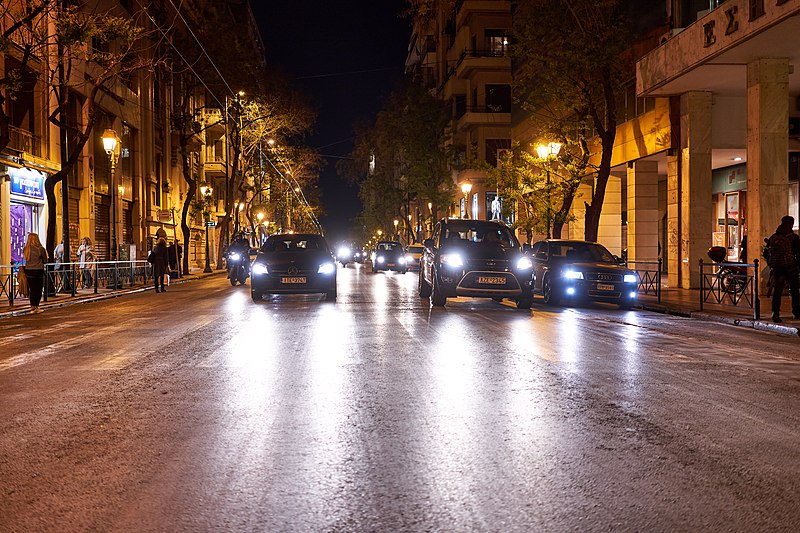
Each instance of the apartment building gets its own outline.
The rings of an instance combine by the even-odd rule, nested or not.
[[[141,259],[159,234],[182,245],[181,212],[187,191],[173,123],[177,84],[166,65],[149,63],[149,67],[125,72],[107,81],[95,100],[95,125],[67,181],[67,217],[63,217],[64,197],[58,185],[55,190],[57,226],[55,242],[47,244],[50,249],[61,240],[63,219],[68,218],[70,244],[73,261],[80,238],[91,238],[98,260],[112,259],[112,240],[116,240],[118,259]],[[58,129],[48,118],[57,104],[47,82],[55,67],[48,60],[53,51],[43,47],[21,70],[23,37],[0,56],[0,73],[22,72],[22,81],[17,95],[4,101],[4,110],[9,119],[10,142],[0,155],[0,266],[19,262],[27,233],[36,231],[44,241],[48,219],[45,179],[61,169],[61,142]],[[199,183],[212,186],[212,224],[225,213],[224,199],[228,162],[228,145],[224,119],[224,97],[217,97],[202,87],[191,95],[190,109],[194,112],[198,133],[191,138],[190,173]],[[95,2],[82,6],[89,12],[101,12],[136,20],[147,32],[147,40],[136,49],[136,57],[125,58],[131,63],[169,55],[171,34],[165,30],[177,19],[176,5],[169,0],[124,0],[116,2]],[[246,0],[220,6],[204,1],[182,4],[184,23],[191,25],[203,16],[227,16],[243,27],[242,33],[253,39],[253,49],[263,63],[263,48]],[[95,65],[80,61],[73,61],[67,118],[79,126],[87,123],[89,84],[78,82],[92,75]],[[201,216],[188,219],[192,231],[187,248],[191,267],[205,263],[205,233]],[[29,24],[52,29],[57,13],[54,6]],[[20,1],[3,13],[2,28],[8,28],[27,3]],[[103,145],[104,132],[115,136],[118,144],[111,156]],[[217,249],[218,230],[211,229],[212,253]],[[92,41],[87,47],[107,45]]]
[[[437,97],[450,103],[452,111],[452,122],[448,132],[448,142],[457,154],[457,162],[453,169],[453,180],[462,195],[450,214],[455,216],[485,219],[492,219],[492,204],[496,197],[496,185],[487,179],[486,173],[474,169],[478,160],[496,165],[498,152],[511,147],[511,61],[508,50],[511,27],[511,2],[507,0],[461,0],[454,2],[445,0],[436,2],[430,18],[415,20],[405,69],[420,81]],[[430,216],[423,199],[416,210],[417,228],[423,228],[423,219]]]

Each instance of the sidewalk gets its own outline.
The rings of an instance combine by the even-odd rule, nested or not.
[[[69,305],[115,298],[134,293],[153,290],[155,286],[151,283],[144,285],[136,285],[132,287],[126,287],[120,290],[100,289],[95,294],[93,289],[83,289],[76,291],[74,298],[70,293],[52,295],[48,296],[47,301],[42,300],[40,306],[43,311]],[[12,307],[5,298],[0,301],[0,318],[30,314],[31,310],[28,298],[16,298]],[[211,273],[203,273],[202,269],[191,269],[190,272],[180,278],[171,280],[170,285],[180,284],[226,272],[224,270],[216,270]]]
[[[789,294],[785,292],[782,299],[781,317],[783,322],[779,324],[771,322],[771,296],[761,295],[760,320],[754,320],[753,309],[744,305],[738,306],[704,303],[702,312],[700,308],[700,289],[693,289],[663,288],[660,303],[654,295],[639,295],[639,304],[644,310],[689,317],[702,320],[718,322],[791,336],[800,336],[800,320],[793,319]]]

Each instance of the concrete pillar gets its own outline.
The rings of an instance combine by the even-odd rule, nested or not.
[[[585,215],[586,209],[585,202],[591,201],[593,189],[591,181],[584,181],[579,186],[572,205],[572,213],[574,220],[570,221],[566,235],[563,231],[561,235],[569,239],[583,240],[585,237]]]
[[[680,98],[681,114],[681,154],[680,177],[681,192],[680,235],[680,287],[685,288],[698,288],[700,283],[699,258],[708,259],[706,253],[711,244],[713,228],[712,201],[712,164],[711,159],[712,107],[712,93],[697,91],[684,93]]]
[[[628,260],[633,261],[657,261],[659,240],[658,227],[659,222],[658,203],[658,161],[636,161],[629,166],[627,172],[627,210],[628,232]]]
[[[747,201],[745,222],[748,234],[748,261],[758,258],[762,261],[761,248],[764,238],[768,238],[780,222],[780,218],[788,213],[788,117],[789,95],[788,89],[789,63],[787,59],[771,59],[758,59],[748,64],[747,71]]]
[[[680,156],[668,152],[667,159],[667,188],[666,199],[667,221],[667,242],[662,245],[662,253],[665,257],[667,265],[667,283],[669,287],[680,287],[681,258],[680,253],[680,233],[681,229],[680,218]]]
[[[620,255],[622,250],[622,178],[613,174],[609,176],[598,229],[598,241],[611,251],[614,255]]]

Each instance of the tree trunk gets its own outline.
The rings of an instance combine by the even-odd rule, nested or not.
[[[188,137],[182,133],[180,136],[180,145],[179,149],[182,165],[182,170],[184,179],[188,185],[188,189],[183,204],[181,212],[181,227],[184,240],[185,250],[183,256],[183,272],[189,274],[190,230],[188,223],[188,216],[190,205],[196,194],[197,186],[196,180],[192,177],[188,153]]]

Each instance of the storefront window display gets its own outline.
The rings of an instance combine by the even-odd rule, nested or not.
[[[22,253],[28,234],[32,232],[39,233],[39,220],[44,200],[44,182],[45,176],[40,172],[22,167],[21,169],[10,169],[9,174],[11,179],[10,226],[11,262],[16,263],[23,261]]]

